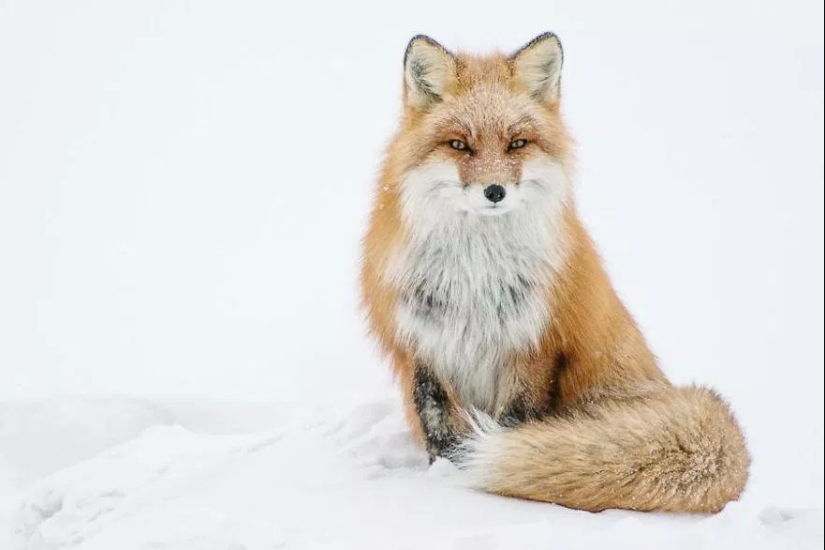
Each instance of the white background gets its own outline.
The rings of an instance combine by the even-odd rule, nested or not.
[[[752,444],[755,492],[778,503],[823,506],[823,4],[757,1],[491,2],[338,3],[109,1],[31,2],[0,0],[0,400],[38,399],[60,395],[129,395],[314,402],[357,399],[387,390],[389,380],[357,313],[358,248],[382,151],[400,108],[401,60],[407,40],[418,31],[430,34],[449,48],[512,50],[546,29],[558,32],[565,46],[564,109],[579,150],[578,196],[581,210],[619,290],[673,380],[713,384],[732,402]]]

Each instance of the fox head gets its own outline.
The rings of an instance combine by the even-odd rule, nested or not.
[[[555,35],[546,32],[511,54],[496,53],[484,56],[452,53],[431,38],[419,34],[410,41],[404,55],[404,117],[391,149],[391,179],[398,187],[402,213],[411,227],[459,223],[463,220],[488,225],[496,218],[551,216],[558,213],[569,199],[567,167],[571,146],[560,115],[562,45]]]

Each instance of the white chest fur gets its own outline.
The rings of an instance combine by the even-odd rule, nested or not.
[[[397,337],[415,349],[417,355],[436,369],[453,385],[463,406],[471,405],[492,413],[497,404],[500,377],[509,357],[536,344],[551,320],[547,297],[547,289],[560,258],[551,233],[541,221],[527,215],[507,215],[493,218],[469,216],[431,231],[398,253],[392,272],[400,296],[396,312]]]

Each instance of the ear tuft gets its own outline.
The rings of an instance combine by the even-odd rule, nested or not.
[[[442,100],[444,94],[455,81],[457,68],[455,57],[436,41],[425,35],[417,35],[411,39],[407,47],[404,58],[404,71],[406,92],[405,96],[408,103],[414,107],[424,109]]]
[[[547,32],[538,36],[516,52],[511,57],[514,70],[514,75],[534,98],[542,102],[553,103],[558,102],[560,95],[560,84],[563,61],[563,51],[561,43],[557,36],[551,32]]]

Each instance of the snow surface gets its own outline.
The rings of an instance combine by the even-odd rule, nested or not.
[[[446,460],[429,466],[426,455],[411,440],[396,399],[389,398],[355,406],[309,409],[243,406],[223,404],[174,404],[143,401],[66,401],[5,407],[0,449],[8,451],[1,471],[7,486],[0,507],[0,548],[11,550],[133,550],[396,549],[500,550],[561,548],[586,549],[602,547],[695,549],[699,548],[802,549],[823,547],[822,510],[779,508],[744,501],[731,504],[718,516],[674,516],[613,511],[593,514],[484,494],[463,488],[461,474]],[[32,474],[42,478],[29,485]]]
[[[416,0],[412,7],[370,0],[339,2],[222,1],[0,0],[0,502],[0,532],[14,531],[0,550],[63,548],[298,548],[574,548],[606,543],[623,547],[810,547],[822,545],[825,381],[823,267],[823,3],[815,0],[597,0],[523,0],[519,2]],[[425,31],[449,47],[514,49],[547,29],[558,32],[565,46],[564,111],[578,146],[577,202],[618,290],[674,382],[711,384],[729,399],[745,430],[754,459],[750,486],[740,502],[714,518],[679,518],[609,512],[596,516],[462,490],[448,464],[428,468],[402,427],[386,367],[367,338],[356,308],[358,250],[382,149],[398,118],[403,48],[410,36]]]

